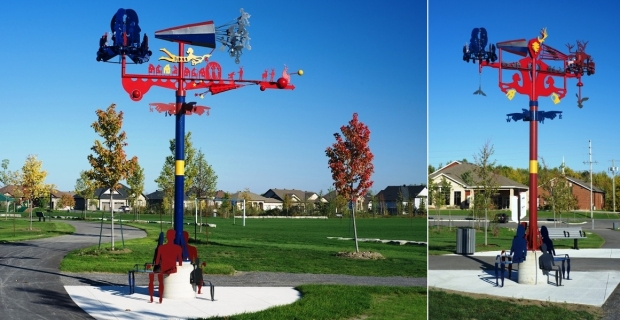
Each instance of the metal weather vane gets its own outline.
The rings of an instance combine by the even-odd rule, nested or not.
[[[568,44],[569,53],[565,54],[544,43],[548,36],[546,28],[541,29],[540,36],[529,40],[521,39],[500,42],[496,45],[492,44],[487,49],[488,37],[485,28],[473,28],[470,42],[463,47],[463,60],[467,62],[471,61],[478,64],[480,75],[483,67],[491,67],[499,70],[499,88],[506,96],[511,101],[517,93],[529,96],[529,109],[524,109],[520,112],[507,114],[507,122],[522,120],[529,123],[530,129],[530,146],[529,169],[530,175],[529,188],[530,192],[529,215],[528,250],[533,250],[537,248],[538,231],[537,222],[537,202],[538,194],[537,190],[538,150],[537,142],[538,138],[538,123],[544,123],[545,119],[562,118],[562,111],[544,111],[538,110],[538,97],[550,97],[554,104],[558,104],[567,94],[567,79],[577,78],[578,93],[576,94],[578,107],[582,108],[583,104],[588,98],[582,96],[582,76],[595,74],[595,64],[590,55],[585,52],[587,42],[577,41],[577,48],[576,52],[571,51],[574,46]],[[504,62],[503,57],[503,51],[521,56],[520,60],[513,62]],[[503,71],[516,71],[509,82],[503,82]],[[485,95],[480,88],[474,94]],[[556,87],[556,79],[560,79],[561,86]],[[494,52],[499,48],[499,56]]]
[[[292,90],[296,88],[292,83],[286,65],[281,78],[274,79],[275,69],[269,81],[264,72],[261,80],[243,80],[243,66],[236,72],[230,72],[224,78],[221,64],[208,60],[219,42],[224,50],[228,49],[228,53],[238,64],[244,48],[250,50],[248,26],[250,15],[241,9],[241,15],[231,22],[219,27],[215,27],[213,21],[208,21],[168,28],[155,32],[155,38],[178,43],[178,54],[174,54],[164,48],[159,49],[163,54],[157,61],[169,62],[165,66],[149,64],[147,74],[131,74],[126,72],[127,57],[136,64],[147,63],[152,55],[146,33],[140,42],[140,29],[137,13],[131,9],[119,9],[113,17],[110,26],[112,35],[110,40],[107,32],[100,38],[96,61],[110,62],[113,57],[120,56],[122,86],[133,101],[140,101],[152,87],[158,87],[175,90],[175,103],[161,102],[149,103],[150,111],[156,111],[175,117],[175,190],[174,199],[175,203],[184,203],[184,157],[185,115],[195,114],[200,115],[205,114],[209,115],[210,107],[200,106],[195,102],[185,102],[186,92],[190,90],[203,90],[195,96],[203,97],[205,93],[217,94],[250,85],[257,85],[261,91],[268,89],[279,89]],[[183,206],[175,206],[174,217],[175,243],[183,246]],[[210,48],[211,52],[202,55],[196,54],[193,48],[189,47],[185,50],[185,45]],[[292,74],[304,75],[300,70]]]

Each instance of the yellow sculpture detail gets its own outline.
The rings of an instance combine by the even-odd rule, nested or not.
[[[507,98],[510,100],[512,100],[514,98],[516,91],[515,89],[509,89],[506,93]]]
[[[556,93],[552,93],[550,97],[550,99],[554,102],[552,103],[556,104],[560,103],[560,99],[558,95]]]
[[[170,74],[171,70],[170,65],[168,64],[166,64],[163,69],[163,73],[166,74]]]
[[[208,59],[212,55],[206,54],[201,56],[197,56],[193,54],[193,48],[188,48],[186,52],[188,56],[177,56],[171,53],[167,49],[163,48],[159,50],[163,52],[168,56],[161,57],[158,59],[174,63],[178,63],[181,62],[185,63],[190,62],[194,66]]]
[[[542,38],[538,37],[537,38],[538,41],[532,43],[532,48],[534,52],[538,53],[540,49],[540,46],[544,41],[547,37],[546,27],[545,29],[544,27],[541,31]]]

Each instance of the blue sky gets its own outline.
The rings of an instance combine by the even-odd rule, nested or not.
[[[399,1],[226,1],[192,2],[180,7],[161,1],[113,1],[55,5],[49,2],[10,2],[0,11],[4,45],[0,55],[3,67],[0,127],[4,137],[0,159],[10,159],[10,170],[20,169],[29,154],[37,154],[48,174],[46,183],[53,183],[62,191],[72,191],[80,171],[89,168],[87,157],[97,136],[89,125],[96,120],[95,109],[106,109],[113,102],[125,115],[123,127],[128,137],[127,155],[136,155],[145,171],[145,193],[156,191],[155,181],[169,152],[168,140],[174,137],[174,119],[149,110],[148,102],[174,102],[174,91],[153,87],[139,103],[131,101],[121,86],[120,65],[95,61],[100,36],[109,29],[111,18],[118,8],[132,8],[138,13],[142,32],[148,34],[153,54],[150,63],[156,63],[161,47],[177,53],[176,44],[155,39],[154,32],[166,28],[209,20],[220,26],[237,17],[241,8],[251,15],[249,28],[252,50],[245,52],[238,66],[225,52],[216,50],[210,60],[220,62],[224,74],[244,66],[244,79],[260,79],[263,69],[274,68],[279,75],[285,63],[292,71],[304,69],[304,77],[292,76],[295,91],[260,90],[255,85],[197,100],[189,90],[187,100],[211,107],[211,116],[186,116],[186,131],[192,131],[194,145],[202,150],[219,177],[217,188],[232,192],[246,188],[260,194],[271,188],[290,188],[325,192],[333,184],[324,150],[334,142],[333,134],[357,112],[360,120],[368,125],[371,131],[370,147],[375,156],[374,190],[378,191],[387,186],[426,182],[426,4],[422,1],[403,2]],[[132,73],[147,73],[148,63],[127,69]],[[195,54],[209,53],[207,48],[195,48]]]
[[[541,28],[547,27],[548,37],[544,43],[564,52],[568,51],[565,45],[580,40],[588,41],[586,52],[591,55],[596,63],[596,74],[584,77],[582,95],[589,98],[582,109],[578,109],[575,96],[577,92],[576,79],[567,82],[568,94],[558,105],[554,105],[548,97],[539,98],[539,110],[552,111],[563,111],[563,119],[547,120],[539,126],[539,140],[538,156],[544,158],[548,165],[555,167],[561,164],[563,156],[568,166],[576,170],[589,170],[588,159],[588,140],[592,140],[592,151],[593,171],[606,171],[614,158],[620,164],[620,150],[618,143],[620,128],[617,124],[617,87],[620,65],[618,61],[620,25],[617,20],[617,5],[612,2],[548,1],[521,1],[508,5],[476,5],[471,2],[432,0],[429,6],[429,163],[436,167],[441,163],[466,158],[473,162],[473,157],[487,141],[494,145],[495,153],[493,157],[500,164],[527,169],[529,157],[529,122],[506,122],[506,114],[529,108],[527,96],[517,96],[510,102],[498,88],[498,70],[487,67],[482,69],[481,86],[487,97],[472,94],[479,88],[478,65],[462,62],[462,47],[470,39],[472,28],[483,27],[488,31],[489,44],[522,38],[529,39],[538,36]],[[517,61],[520,57],[507,53],[504,61]],[[504,73],[504,79],[511,77],[512,73]]]

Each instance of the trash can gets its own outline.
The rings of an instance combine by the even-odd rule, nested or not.
[[[620,226],[620,223],[616,222],[613,222],[613,230],[618,230]]]
[[[470,255],[474,254],[475,250],[475,229],[467,227],[461,227],[457,229],[456,238],[456,254]]]

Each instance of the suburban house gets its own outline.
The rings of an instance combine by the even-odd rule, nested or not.
[[[163,204],[164,194],[162,190],[157,190],[153,192],[146,195],[145,198],[146,204],[148,204],[148,206],[161,205]],[[184,203],[183,207],[186,208],[193,208],[195,205],[195,199],[190,198],[189,196],[185,195],[184,198]]]
[[[47,192],[36,199],[35,198],[34,205],[39,206],[47,208],[50,204],[51,199],[51,209],[65,209],[63,208],[58,208],[58,203],[63,194],[66,194],[73,197],[74,193],[72,192],[65,192],[54,190],[51,193]],[[22,193],[16,191],[17,186],[13,185],[6,185],[0,189],[0,194],[22,200],[26,200],[20,196],[16,196],[16,194],[20,195]]]
[[[469,175],[473,181],[479,180],[475,173],[476,166],[466,162],[454,161],[437,170],[429,175],[429,180],[439,187],[444,179],[450,184],[450,191],[445,194],[445,206],[460,207],[465,207],[473,203],[474,194],[482,188],[476,185],[467,183],[464,178]],[[529,187],[500,175],[496,175],[496,180],[499,186],[497,193],[494,195],[493,200],[497,208],[502,209],[510,209],[510,200],[512,196],[519,198],[521,193],[525,193],[525,202],[529,201]],[[430,198],[428,204],[428,208],[436,208]]]
[[[400,203],[402,214],[407,214],[407,210],[406,206],[412,201],[414,208],[418,209],[423,198],[427,198],[428,194],[427,186],[421,185],[410,185],[408,186],[404,185],[402,186],[389,186],[377,193],[376,198],[378,202],[379,212],[386,212],[390,214],[399,214],[397,211]]]
[[[270,189],[261,196],[277,200],[281,202],[283,207],[285,198],[289,198],[292,206],[303,206],[307,204],[312,204],[316,202],[327,203],[327,201],[324,197],[320,197],[317,193],[309,191],[305,191],[293,189]]]
[[[590,190],[592,190],[592,202],[593,210],[604,208],[605,198],[605,191],[594,186],[590,187],[590,183],[571,177],[565,176],[573,195],[577,201],[576,210],[590,210]],[[538,188],[539,206],[544,206],[545,202],[543,196],[546,192],[540,185]]]
[[[74,195],[75,203],[75,210],[93,210],[97,209],[105,211],[110,211],[110,198],[111,188],[96,188],[93,199],[95,203],[88,203],[88,200],[79,195]],[[125,185],[121,184],[121,188],[113,192],[112,197],[112,201],[114,202],[113,209],[117,210],[122,206],[130,206],[129,199],[131,190]],[[147,203],[147,198],[143,193],[135,200],[134,206],[145,206]]]
[[[355,206],[356,211],[363,211],[370,210],[372,206],[371,198],[367,193],[363,198],[361,197],[356,200],[356,208]],[[328,202],[331,202],[335,200],[337,196],[337,192],[336,190],[332,190],[322,197]],[[346,203],[348,204],[350,200],[346,199]]]
[[[229,195],[230,199],[236,199],[236,204],[238,209],[243,209],[243,200],[246,199],[246,208],[251,207],[263,210],[278,209],[282,209],[282,201],[274,198],[268,198],[261,195],[256,194],[249,191],[239,191]]]

